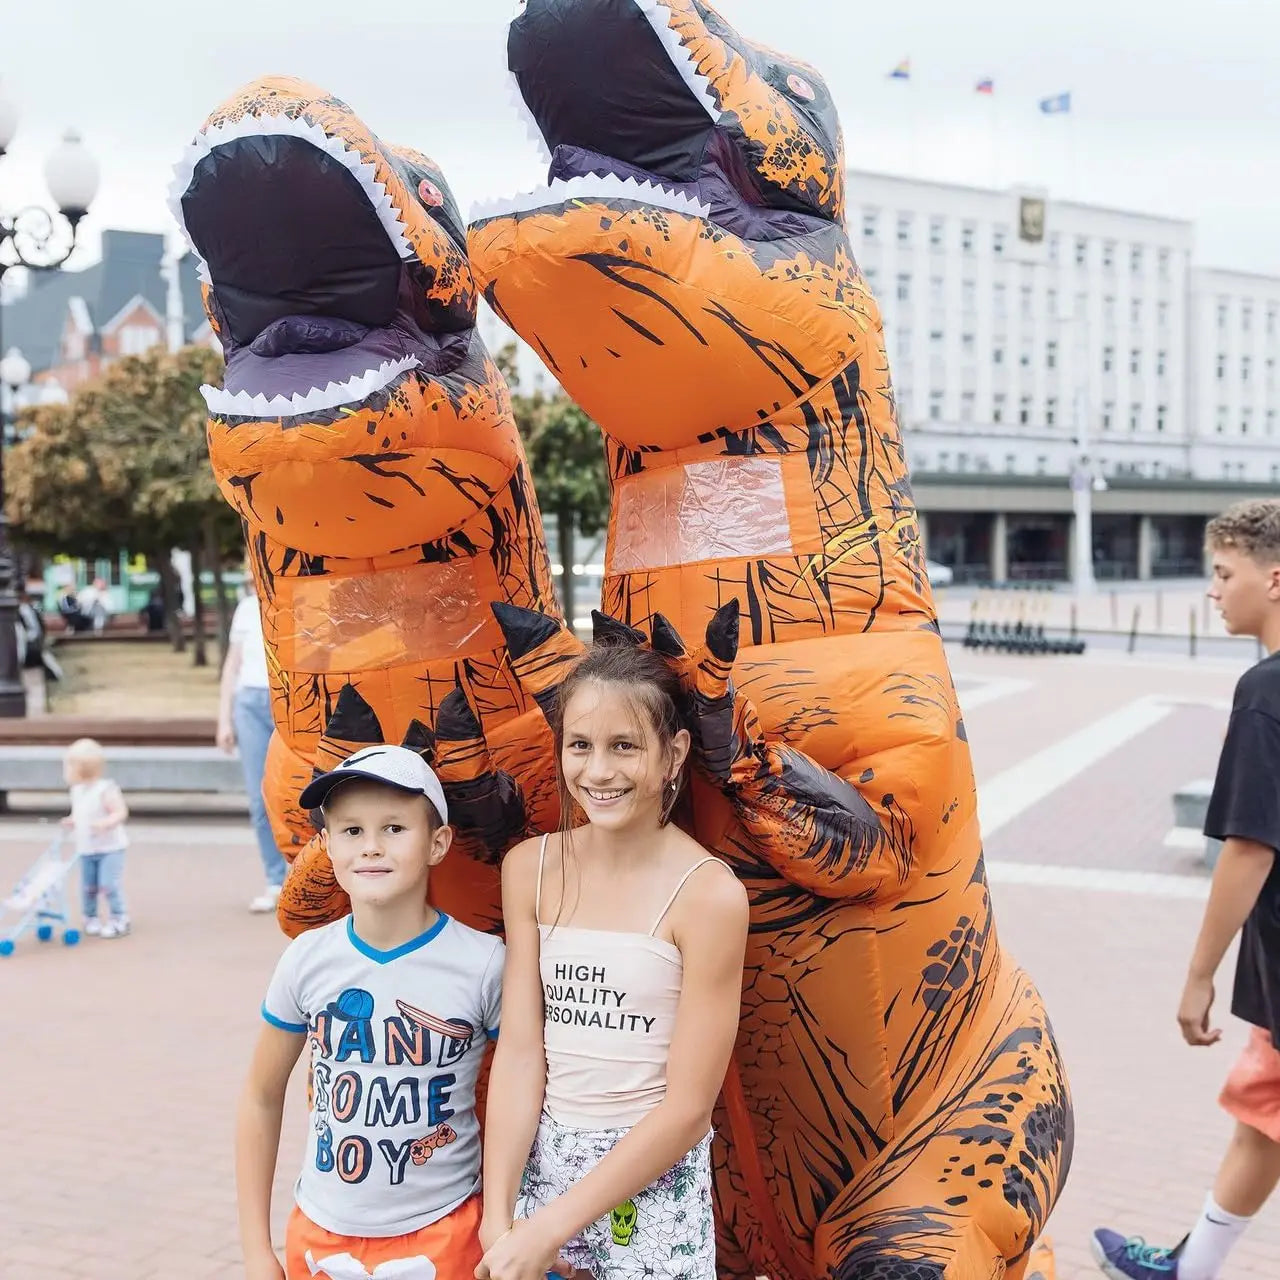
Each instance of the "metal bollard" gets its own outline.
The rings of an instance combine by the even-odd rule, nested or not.
[[[1132,621],[1129,638],[1128,651],[1130,654],[1135,653],[1139,626],[1140,614],[1140,605],[1135,605],[1133,612]]]

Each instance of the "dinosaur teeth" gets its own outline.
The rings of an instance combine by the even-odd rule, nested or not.
[[[376,177],[377,167],[358,151],[349,147],[339,138],[329,135],[323,128],[304,119],[278,115],[257,116],[250,114],[228,123],[213,126],[198,133],[174,167],[174,177],[168,192],[169,207],[190,244],[192,239],[186,225],[182,201],[191,184],[197,165],[217,147],[248,137],[290,136],[302,139],[347,168],[360,183],[399,259],[413,257],[413,250],[408,241],[404,223],[385,187]],[[201,278],[212,284],[207,265],[202,263],[204,273]]]
[[[511,215],[530,212],[569,203],[575,200],[600,201],[621,199],[645,205],[662,208],[688,216],[705,220],[710,217],[710,206],[683,193],[659,184],[630,177],[624,179],[614,175],[585,175],[569,179],[555,179],[550,183],[506,199],[478,203],[471,211],[470,221],[474,223]]]
[[[385,361],[376,368],[354,375],[341,383],[330,381],[325,387],[314,387],[306,393],[295,393],[291,396],[278,395],[268,398],[263,392],[253,395],[243,390],[233,393],[210,385],[201,386],[201,392],[211,417],[248,417],[264,420],[320,411],[360,402],[391,384],[403,373],[419,365],[418,357],[410,355],[394,361]]]
[[[518,81],[514,73],[508,70],[507,82],[509,98],[512,106],[524,124],[527,134],[544,163],[550,164],[552,157],[541,131],[520,90]]]
[[[708,78],[700,72],[692,55],[671,25],[672,13],[665,0],[633,0],[660,40],[671,62],[696,99],[704,108],[713,122],[718,122],[722,114],[714,91]]]

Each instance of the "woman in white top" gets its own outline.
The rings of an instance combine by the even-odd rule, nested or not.
[[[540,1280],[549,1268],[588,1270],[598,1280],[647,1277],[714,1280],[716,1272],[710,1172],[710,1122],[737,1033],[748,917],[746,893],[729,869],[668,821],[677,799],[690,740],[678,717],[679,685],[661,657],[646,648],[598,643],[562,685],[553,719],[559,754],[563,831],[516,846],[502,868],[507,950],[503,992],[504,1009],[487,1102],[481,1280]],[[570,830],[575,811],[587,821]]]
[[[267,750],[273,728],[267,663],[259,604],[252,576],[246,573],[246,596],[238,604],[233,616],[221,679],[217,745],[230,754],[239,747],[250,811],[266,881],[264,891],[250,902],[251,912],[274,912],[288,867],[277,846],[267,814],[262,789]]]

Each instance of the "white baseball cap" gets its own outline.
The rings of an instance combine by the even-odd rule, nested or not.
[[[442,823],[448,824],[448,810],[442,786],[436,774],[419,754],[405,747],[384,744],[364,748],[350,756],[334,769],[313,779],[301,793],[298,801],[303,809],[310,810],[322,807],[335,787],[356,778],[379,782],[410,793],[423,795],[435,809]]]

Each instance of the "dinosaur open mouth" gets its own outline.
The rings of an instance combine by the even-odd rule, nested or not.
[[[220,416],[291,417],[335,410],[385,392],[419,366],[440,364],[442,342],[417,327],[407,295],[404,265],[413,255],[403,223],[374,168],[358,151],[305,119],[280,116],[245,117],[199,134],[178,165],[170,196],[172,209],[199,256],[201,277],[213,287],[226,359],[224,386],[202,388],[209,411]]]

